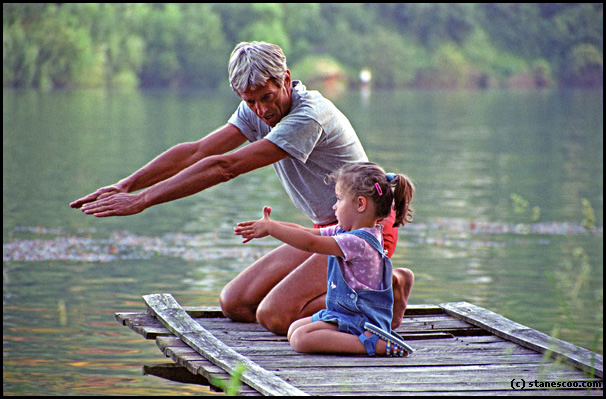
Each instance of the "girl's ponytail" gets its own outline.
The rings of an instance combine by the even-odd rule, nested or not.
[[[412,181],[404,175],[400,174],[387,173],[377,164],[371,162],[347,163],[335,173],[328,176],[329,181],[333,180],[341,183],[341,187],[354,197],[365,196],[374,203],[376,216],[381,219],[388,217],[393,208],[396,212],[395,221],[393,227],[397,227],[412,222],[412,210],[410,206],[415,190]]]
[[[393,227],[398,227],[412,222],[413,218],[412,215],[413,211],[410,206],[415,190],[413,183],[409,178],[401,174],[396,174],[390,182],[390,183],[394,188],[394,194],[393,207],[396,212],[395,221]]]

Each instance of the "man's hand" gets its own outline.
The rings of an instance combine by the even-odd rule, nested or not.
[[[88,195],[71,203],[70,202],[70,207],[75,208],[81,208],[85,204],[99,200],[110,196],[119,193],[123,193],[127,192],[123,190],[116,185],[110,185],[112,186],[103,187]]]
[[[113,193],[107,193],[97,196],[97,200],[85,203],[82,207],[82,211],[87,214],[91,214],[97,217],[124,216],[136,214],[141,212],[146,209],[139,194],[129,194],[120,192],[116,193]]]
[[[267,236],[269,229],[269,225],[271,222],[270,216],[271,212],[271,207],[264,207],[263,212],[263,217],[256,221],[240,222],[234,229],[234,233],[237,235],[241,235],[244,239],[243,243],[246,243],[250,241],[254,238],[261,238]]]

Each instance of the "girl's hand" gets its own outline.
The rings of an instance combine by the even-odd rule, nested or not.
[[[271,212],[271,207],[264,207],[263,212],[263,217],[256,221],[239,222],[235,228],[234,227],[234,232],[236,235],[240,235],[244,238],[243,243],[246,243],[250,241],[254,238],[261,238],[267,236],[269,229],[269,225],[271,222],[270,216]]]

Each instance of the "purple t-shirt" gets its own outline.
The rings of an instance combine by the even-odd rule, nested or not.
[[[335,240],[343,252],[345,257],[336,257],[344,278],[348,285],[354,290],[378,290],[382,289],[383,272],[381,255],[368,243],[363,239],[352,234],[345,233],[337,234],[340,226],[337,225],[319,229],[322,236],[333,236]],[[378,239],[381,244],[383,243],[382,234],[382,225],[378,225],[373,228],[364,228],[360,229],[370,233]]]

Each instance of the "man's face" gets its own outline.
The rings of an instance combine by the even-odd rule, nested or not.
[[[241,99],[244,100],[251,110],[269,126],[273,127],[290,111],[291,103],[291,97],[292,89],[291,87],[290,72],[286,70],[286,75],[284,81],[284,87],[280,88],[270,79],[262,86],[252,90],[248,89],[238,93]]]

